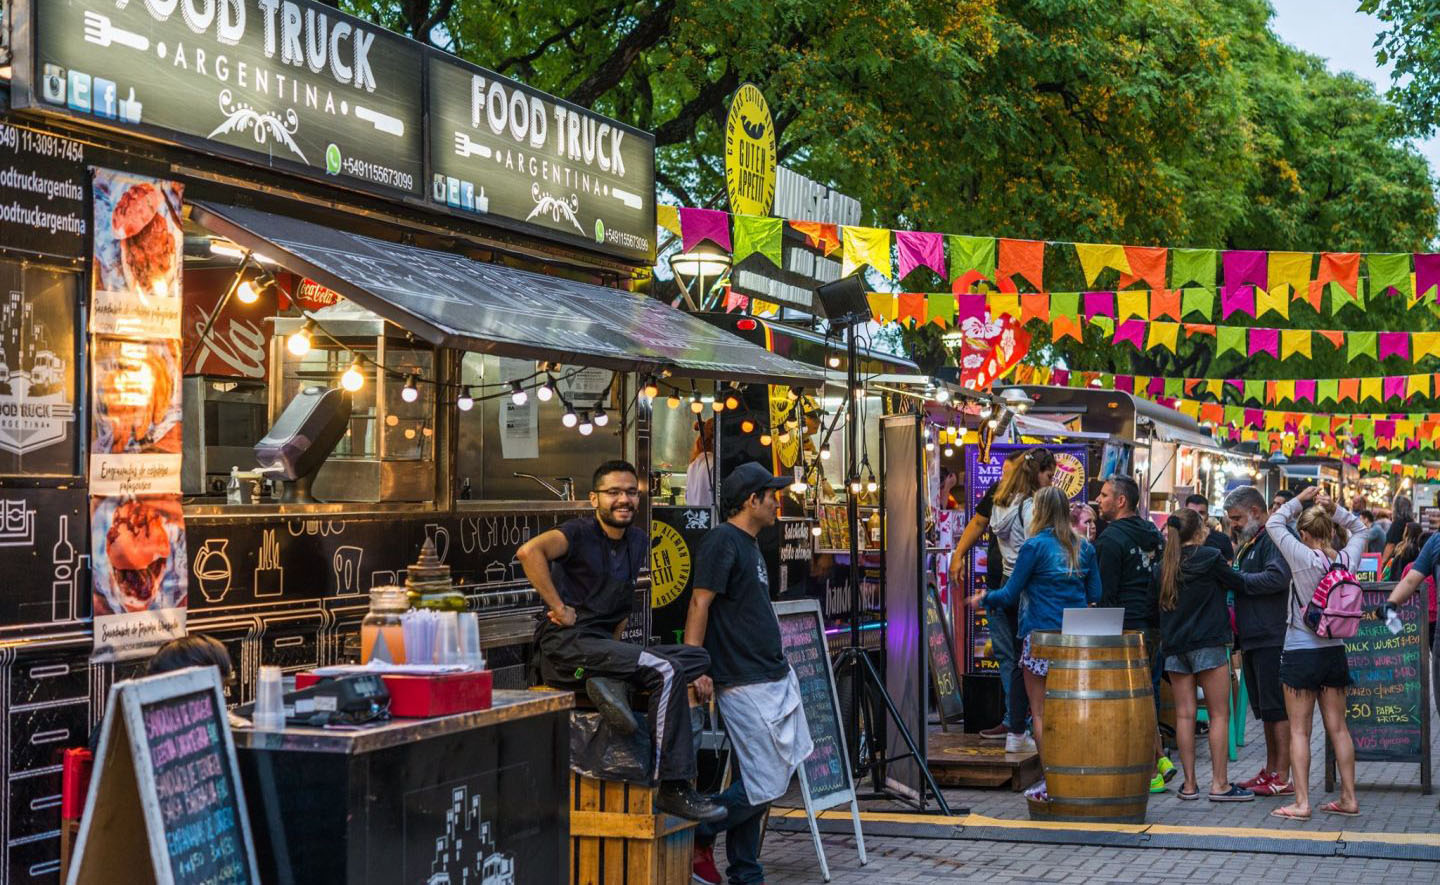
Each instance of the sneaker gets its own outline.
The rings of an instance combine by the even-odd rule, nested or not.
[[[979,737],[986,740],[1005,740],[1009,734],[1009,730],[1003,722],[993,727],[978,732]]]
[[[727,815],[726,809],[712,802],[697,792],[685,781],[664,781],[656,794],[655,805],[660,811],[679,817],[704,823],[714,823],[725,819]]]
[[[1167,787],[1166,782],[1162,774],[1157,773],[1151,780],[1150,785],[1149,792],[1153,794],[1167,792]]]
[[[723,879],[715,864],[713,844],[706,846],[702,846],[697,843],[694,848],[692,864],[692,877],[693,881],[702,885],[723,885]]]
[[[1163,755],[1157,761],[1156,771],[1162,778],[1164,783],[1170,782],[1176,775],[1178,770],[1174,763],[1167,756]]]
[[[1006,754],[1017,753],[1037,753],[1037,747],[1033,739],[1030,735],[1023,733],[1017,734],[1011,733],[1006,735],[1005,744],[1005,750]]]
[[[1039,782],[1029,788],[1025,792],[1026,798],[1038,801],[1048,801],[1048,795],[1046,781],[1042,778]]]
[[[1254,777],[1248,780],[1240,782],[1235,785],[1241,788],[1259,792],[1259,788],[1266,784],[1275,778],[1275,775],[1262,767],[1259,773]]]
[[[1253,801],[1255,797],[1255,793],[1249,790],[1231,784],[1226,792],[1222,793],[1217,793],[1211,792],[1208,797],[1210,802],[1244,802]]]
[[[634,734],[638,727],[634,717],[628,706],[628,686],[624,683],[614,679],[602,677],[593,677],[586,680],[585,685],[586,694],[603,718],[618,735],[626,736]]]
[[[1276,778],[1272,778],[1263,784],[1253,788],[1254,795],[1262,797],[1271,797],[1290,796],[1294,795],[1293,783],[1288,781],[1282,783]]]

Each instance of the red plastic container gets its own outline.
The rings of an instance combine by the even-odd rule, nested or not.
[[[474,672],[422,675],[385,674],[382,678],[391,697],[390,711],[393,717],[426,718],[489,709],[492,702],[493,678],[491,671],[483,670]],[[296,690],[308,688],[320,679],[312,673],[302,672],[296,676]]]

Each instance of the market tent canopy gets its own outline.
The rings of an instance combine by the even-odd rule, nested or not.
[[[268,254],[290,270],[304,275],[436,345],[517,358],[643,372],[667,367],[691,377],[815,386],[823,382],[823,373],[779,356],[651,298],[616,289],[475,261],[458,255],[362,236],[255,209],[192,202],[194,221],[244,247]]]

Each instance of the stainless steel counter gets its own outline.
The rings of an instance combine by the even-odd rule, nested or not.
[[[397,718],[385,722],[353,728],[288,727],[282,731],[258,731],[250,727],[232,728],[236,747],[257,750],[279,750],[337,754],[363,754],[439,736],[487,727],[572,708],[574,702],[573,693],[548,690],[513,690],[495,689],[491,709],[424,719]]]

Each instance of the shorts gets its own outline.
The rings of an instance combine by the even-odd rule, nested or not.
[[[1225,646],[1210,646],[1195,649],[1166,657],[1164,669],[1168,672],[1193,675],[1227,665],[1230,650]]]
[[[1345,689],[1352,684],[1345,648],[1340,645],[1320,648],[1295,649],[1282,652],[1280,664],[1280,678],[1284,685],[1296,690],[1317,691],[1323,688]]]
[[[1047,676],[1049,664],[1048,659],[1032,657],[1030,653],[1030,637],[1027,635],[1024,641],[1022,653],[1019,662],[1019,666],[1033,674],[1042,677]]]
[[[1288,721],[1281,684],[1280,671],[1281,648],[1276,647],[1243,650],[1243,673],[1249,697],[1252,714],[1256,719],[1267,723]]]

